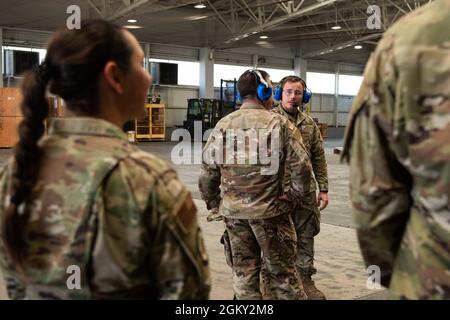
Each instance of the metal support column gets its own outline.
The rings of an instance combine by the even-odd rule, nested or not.
[[[203,98],[212,99],[214,98],[214,54],[212,49],[206,47],[204,48],[200,48],[199,56],[200,64],[200,79],[199,94],[199,98]]]
[[[259,56],[257,55],[253,55],[253,69],[258,69],[259,65],[258,67],[258,62]]]
[[[339,124],[338,122],[339,114],[339,110],[338,106],[339,100],[339,83],[340,65],[338,64],[336,64],[335,69],[335,127],[337,128]]]
[[[300,57],[295,57],[294,60],[294,75],[298,76],[305,80],[306,82],[307,64],[307,60]]]

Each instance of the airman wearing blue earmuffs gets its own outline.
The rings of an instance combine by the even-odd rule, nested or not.
[[[311,277],[317,271],[313,265],[314,257],[314,237],[320,232],[320,210],[322,210],[327,206],[329,201],[328,194],[328,184],[327,165],[324,152],[323,143],[319,128],[313,119],[301,110],[301,107],[310,102],[313,93],[307,88],[306,83],[302,78],[295,76],[289,76],[282,79],[275,90],[274,99],[281,102],[273,111],[286,117],[298,128],[301,134],[305,148],[309,152],[316,181],[313,180],[311,184],[310,193],[301,201],[297,203],[292,216],[297,235],[297,244],[298,252],[296,262],[296,268],[301,277],[305,291],[309,299],[325,299],[325,295],[320,290],[316,288],[314,282]],[[316,182],[319,188],[319,192],[316,196]],[[289,178],[289,174],[287,174],[286,182]]]
[[[306,83],[302,78],[295,76],[288,76],[283,78],[280,82],[280,83],[276,88],[274,94],[274,99],[278,101],[282,101],[282,95],[285,83],[288,82],[300,82],[303,88],[302,95],[302,99],[301,103],[302,105],[307,104],[310,100],[312,96],[312,92],[307,88]]]
[[[251,69],[247,71],[250,72],[254,74],[256,83],[257,84],[256,91],[256,98],[263,102],[268,101],[273,95],[273,90],[272,88],[267,82],[259,71],[255,69]],[[237,91],[236,98],[237,100],[242,101],[243,101],[239,91]]]
[[[203,152],[204,158],[199,179],[199,190],[212,219],[218,216],[223,218],[226,229],[222,238],[226,261],[233,271],[233,286],[235,298],[241,300],[261,300],[260,266],[263,257],[266,274],[270,281],[264,283],[263,287],[269,291],[273,299],[284,300],[297,300],[306,298],[295,268],[296,246],[296,231],[291,216],[292,204],[300,202],[308,194],[312,178],[312,168],[307,151],[302,143],[301,134],[287,118],[272,112],[273,93],[270,75],[263,70],[247,70],[240,76],[236,86],[242,98],[242,106],[237,110],[225,116],[217,123],[206,144]],[[283,187],[285,168],[291,169],[290,184],[287,192]]]

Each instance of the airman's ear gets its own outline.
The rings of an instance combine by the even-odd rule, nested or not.
[[[116,93],[121,94],[123,93],[123,80],[122,73],[118,66],[117,66],[116,62],[110,61],[105,64],[105,65],[103,69],[103,76],[106,82]]]

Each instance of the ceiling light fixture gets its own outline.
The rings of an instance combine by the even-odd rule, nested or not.
[[[185,19],[190,21],[194,21],[204,19],[209,17],[205,15],[201,16],[194,16],[186,17]]]
[[[198,9],[202,9],[206,8],[206,4],[205,6],[201,0],[197,5],[194,6],[194,8]]]
[[[333,30],[339,30],[343,28],[338,24],[337,13],[337,7],[335,7],[336,12],[335,25],[330,28]]]
[[[262,35],[258,38],[263,39],[267,39],[270,38],[266,35]]]
[[[140,29],[144,28],[142,26],[134,25],[125,25],[124,28],[129,29]]]
[[[356,45],[355,44],[354,49],[359,50],[363,48],[363,46],[361,45]]]
[[[135,23],[138,21],[135,19],[130,19],[126,21],[129,23]]]

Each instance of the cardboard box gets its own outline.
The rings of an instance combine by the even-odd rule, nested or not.
[[[323,138],[328,138],[328,125],[325,123],[320,123],[319,126],[322,137]]]
[[[3,148],[9,148],[15,145],[16,142],[18,141],[17,136],[18,136],[17,132],[16,117],[0,117],[0,147]]]
[[[64,112],[63,111],[63,107],[62,100],[60,97],[54,96],[50,96],[48,97],[49,107],[49,116],[50,118],[57,117],[63,117]]]
[[[18,128],[19,130],[19,124],[22,122],[23,118],[24,117],[15,117],[15,129],[12,131],[11,136],[11,143],[13,147],[19,140],[19,133]]]
[[[22,116],[20,106],[22,99],[21,89],[17,88],[1,88],[2,93],[0,96],[0,117],[11,116]]]
[[[23,118],[24,117],[0,117],[0,148],[10,148],[15,146],[19,139],[18,130],[19,125]]]

